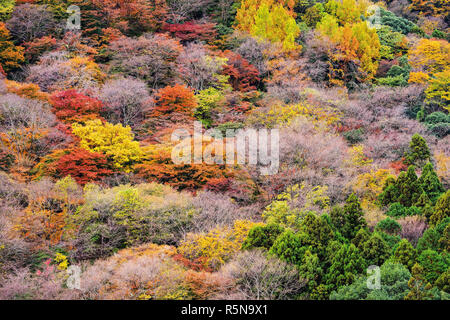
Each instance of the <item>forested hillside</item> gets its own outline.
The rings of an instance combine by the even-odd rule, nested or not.
[[[188,299],[409,300],[448,300],[450,296],[450,28],[450,3],[446,0],[277,0],[0,0],[0,299]],[[271,172],[250,163],[231,162],[225,162],[220,135],[227,135],[226,142],[239,144],[238,132],[252,128],[260,132],[277,132],[279,140],[271,140]],[[193,134],[194,153],[198,126],[207,141],[199,141],[200,155],[211,154],[215,161],[177,162],[173,156],[181,139],[174,132]]]

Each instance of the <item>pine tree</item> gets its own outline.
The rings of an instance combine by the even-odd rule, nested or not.
[[[361,249],[362,245],[367,241],[370,239],[370,234],[367,230],[366,228],[361,228],[357,233],[353,239],[352,238],[351,243],[355,245],[358,249]]]
[[[389,247],[385,240],[375,231],[371,236],[368,241],[364,242],[361,247],[361,253],[362,257],[366,260],[369,265],[376,265],[381,266],[384,262],[384,261],[388,259],[389,255]]]
[[[450,292],[450,269],[448,269],[448,270],[441,274],[437,280],[436,279],[435,285],[436,287],[445,292]]]
[[[434,208],[434,212],[431,216],[430,219],[430,223],[433,227],[437,225],[446,218],[450,216],[450,190],[447,190],[446,192],[439,197]]]
[[[250,230],[248,235],[242,246],[242,250],[247,250],[253,248],[261,247],[269,250],[272,246],[279,235],[283,233],[284,229],[283,227],[274,223],[273,223],[262,226],[257,225]]]
[[[307,248],[303,246],[299,236],[294,233],[288,229],[278,237],[271,248],[269,252],[276,255],[282,260],[286,261],[286,262],[298,265],[301,263],[304,253]]]
[[[407,239],[402,239],[398,244],[394,252],[393,256],[393,260],[398,263],[400,263],[408,267],[409,270],[411,270],[415,263],[417,254],[415,249]]]
[[[356,276],[363,271],[366,267],[366,262],[361,255],[358,249],[352,244],[343,244],[333,257],[331,265],[327,272],[325,276],[326,283],[330,291],[342,286],[350,284],[354,281]]]
[[[356,195],[353,192],[347,199],[345,204],[343,208],[343,213],[345,217],[345,223],[342,229],[342,235],[348,239],[353,239],[358,231],[362,228],[368,227],[364,217],[364,213],[362,209],[359,201]]]
[[[307,287],[307,292],[310,293],[316,289],[320,283],[321,279],[323,275],[323,271],[321,267],[319,257],[313,253],[309,250],[307,250],[304,255],[301,264],[298,269],[299,271],[300,278],[307,281],[306,285]]]
[[[435,203],[438,197],[445,191],[436,173],[433,168],[433,166],[429,161],[424,167],[421,176],[418,181],[424,191],[432,202]]]
[[[439,246],[444,250],[448,252],[450,251],[450,224],[448,224],[444,229],[441,237],[438,242]]]
[[[386,206],[392,203],[396,202],[400,195],[400,191],[398,187],[396,179],[391,176],[386,179],[386,180],[385,184],[383,188],[383,192],[379,195],[378,199],[381,205],[385,205]]]
[[[405,152],[405,162],[410,165],[415,165],[422,166],[425,162],[430,160],[431,154],[427,144],[424,138],[420,135],[416,133],[412,137],[409,147],[409,151]]]
[[[426,192],[424,190],[414,205],[415,206],[419,208],[424,208],[431,205],[431,202]],[[423,185],[421,182],[422,187],[423,189]]]
[[[440,234],[434,229],[436,228],[429,228],[424,232],[422,236],[418,241],[416,248],[416,249],[419,255],[420,254],[427,249],[438,250],[439,246],[439,244]]]
[[[407,171],[400,174],[396,182],[399,189],[399,198],[396,200],[405,207],[411,207],[415,203],[416,203],[423,191],[422,187],[418,181],[418,178],[415,172],[415,166],[409,166]]]
[[[434,297],[431,292],[432,285],[429,283],[427,283],[423,275],[424,271],[423,266],[422,268],[417,262],[412,269],[412,277],[408,282],[408,286],[410,289],[404,300],[430,300]]]
[[[318,253],[322,253],[325,249],[329,241],[333,239],[334,235],[333,231],[327,221],[322,217],[318,217],[315,213],[310,212],[306,216],[302,222],[300,236],[302,241],[305,245],[309,245],[316,249]]]
[[[427,249],[421,253],[418,259],[419,264],[423,267],[423,275],[427,282],[433,284],[437,280],[439,276],[449,268],[450,261],[442,255],[434,250]]]

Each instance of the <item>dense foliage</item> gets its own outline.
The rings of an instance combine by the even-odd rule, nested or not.
[[[0,0],[0,299],[181,299],[450,300],[450,34],[448,1],[290,0]],[[225,154],[216,137],[233,131],[226,141],[239,144],[236,129],[279,129],[279,168],[273,175],[263,175],[254,165],[224,161]],[[184,163],[174,161],[176,131],[194,135],[194,121],[202,124],[201,133],[210,143],[192,141],[184,145],[210,157],[202,162]],[[66,27],[75,21],[67,9],[73,4],[80,9],[81,29]],[[70,287],[70,267],[80,267],[82,274],[79,288]],[[372,271],[378,272],[380,287],[371,288]]]

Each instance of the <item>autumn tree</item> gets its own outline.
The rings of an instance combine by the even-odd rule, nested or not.
[[[145,104],[150,98],[150,97],[146,83],[142,80],[130,78],[120,78],[106,82],[100,91],[98,97],[104,104],[104,106],[101,114],[106,118],[108,122],[115,123],[120,123],[133,127],[142,121],[146,108]]]
[[[193,88],[196,92],[212,87],[219,89],[224,87],[228,80],[226,76],[222,74],[222,72],[227,63],[227,59],[215,54],[205,46],[199,43],[188,43],[185,48],[185,49],[179,56],[177,60],[179,71],[179,76],[189,87]]]
[[[23,56],[24,49],[21,47],[15,46],[11,40],[10,42],[10,32],[6,27],[4,23],[0,22],[0,65],[6,73],[20,66],[20,64],[24,62],[24,54]]]
[[[99,152],[105,154],[110,162],[112,161],[114,169],[121,170],[127,172],[131,171],[131,166],[135,163],[141,161],[143,154],[138,142],[133,140],[134,136],[130,127],[124,127],[120,124],[113,125],[109,123],[103,123],[98,119],[86,121],[84,126],[75,122],[72,126],[72,130],[74,134],[80,138],[80,147],[91,152]]]
[[[25,42],[23,45],[25,49],[24,55],[28,63],[33,63],[37,62],[40,56],[46,52],[51,51],[57,48],[57,40],[51,36],[45,36],[39,39],[35,39],[30,42]]]
[[[0,21],[6,21],[9,17],[12,11],[14,10],[15,0],[5,0],[2,2],[2,6],[0,8]]]
[[[414,12],[418,12],[426,16],[440,16],[444,15],[450,11],[450,7],[447,1],[443,0],[412,0],[409,9]]]
[[[42,91],[48,92],[69,90],[70,89],[85,89],[95,87],[104,81],[105,75],[100,69],[99,65],[91,58],[86,56],[75,56],[71,57],[68,52],[63,51],[45,54],[40,60],[39,63],[30,67],[28,74],[27,81],[39,85]]]
[[[359,61],[361,70],[366,73],[366,78],[371,79],[377,70],[378,66],[378,61],[380,57],[380,41],[375,28],[371,28],[363,21],[352,24],[348,23],[342,26],[339,26],[338,21],[333,15],[325,15],[319,23],[318,22],[317,28],[321,33],[329,38],[337,47],[344,57],[334,54],[334,58],[348,62]]]
[[[191,118],[197,105],[196,99],[192,90],[182,85],[177,84],[174,86],[169,86],[161,89],[157,92],[155,102],[155,106],[151,113],[151,117],[161,117],[169,119],[175,119],[178,117],[186,117]]]
[[[216,270],[227,261],[231,259],[234,254],[238,252],[247,236],[250,229],[258,224],[256,223],[245,220],[235,220],[233,227],[218,227],[205,234],[188,234],[186,238],[181,243],[178,249],[179,252],[189,259],[204,258],[204,265]]]
[[[156,31],[160,29],[166,17],[167,11],[166,0],[136,0],[132,1],[126,0],[93,0],[93,3],[99,12],[105,12],[109,20],[110,26],[118,28],[123,32],[131,36],[135,36],[150,31]]]
[[[146,148],[146,152],[145,159],[142,164],[136,164],[135,169],[137,176],[149,181],[167,184],[179,190],[185,190],[194,191],[203,188],[208,181],[219,178],[227,178],[233,174],[223,165],[189,164],[177,164],[173,163],[171,153],[173,148],[169,145],[153,145]]]
[[[103,103],[96,99],[84,95],[72,89],[55,93],[51,96],[50,100],[53,107],[53,111],[59,120],[66,122],[82,122],[91,119],[99,118],[99,113],[102,111]]]
[[[430,104],[435,104],[447,111],[450,112],[450,88],[449,90],[450,84],[450,68],[444,71],[436,73],[430,78],[428,87],[425,92],[426,94],[426,101]]]
[[[450,45],[447,41],[443,40],[431,39],[421,39],[412,49],[409,53],[409,62],[414,69],[415,72],[423,72],[427,74],[432,74],[436,73],[441,72],[449,68],[450,54]]]
[[[101,153],[91,152],[84,149],[74,149],[69,153],[61,157],[55,164],[57,172],[61,177],[70,176],[80,184],[85,185],[86,183],[98,181],[100,179],[113,173],[113,172],[109,167],[107,159],[105,155]]]
[[[251,28],[251,34],[273,42],[280,42],[285,50],[292,50],[297,48],[299,46],[294,42],[300,33],[300,29],[291,14],[281,4],[277,4],[271,7],[264,3],[263,2],[256,12],[254,23]]]
[[[226,65],[223,69],[223,74],[229,76],[229,82],[234,90],[238,90],[244,92],[255,90],[260,81],[259,74],[258,70],[239,54],[230,51],[226,51],[225,56],[228,60]]]
[[[296,16],[293,10],[295,5],[295,1],[291,0],[273,1],[275,0],[245,0],[241,2],[241,6],[237,9],[236,18],[237,26],[235,27],[239,30],[250,32],[255,22],[256,15],[259,8],[263,5],[270,7],[276,3],[276,2],[281,5],[288,9],[291,16]]]
[[[40,100],[48,103],[49,98],[49,94],[45,93],[41,91],[38,85],[31,83],[27,83],[19,82],[11,80],[5,80],[5,84],[8,91],[24,98]]]
[[[20,44],[32,41],[35,39],[49,35],[54,29],[56,25],[56,22],[51,11],[45,6],[27,3],[16,7],[7,23],[7,27],[11,32],[12,37]]]
[[[181,42],[186,43],[199,40],[204,42],[209,43],[213,42],[217,35],[214,23],[199,23],[190,21],[180,24],[164,24],[163,31],[169,32],[173,36],[181,40]]]
[[[123,37],[116,41],[112,42],[108,49],[112,56],[111,65],[112,72],[119,72],[124,75],[144,80],[150,88],[157,89],[172,84],[177,73],[176,59],[182,51],[182,47],[179,42],[163,34],[148,34],[135,39]]]

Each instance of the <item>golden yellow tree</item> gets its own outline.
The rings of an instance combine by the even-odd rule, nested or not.
[[[120,124],[113,125],[107,122],[103,123],[98,119],[87,121],[85,125],[74,123],[72,126],[73,133],[80,138],[80,147],[92,152],[98,152],[103,153],[112,161],[115,168],[127,172],[131,171],[131,166],[135,163],[140,162],[144,154],[140,147],[139,142],[133,140],[134,136],[129,126],[124,127]]]
[[[279,4],[274,5],[270,7],[265,3],[263,3],[256,12],[255,21],[251,29],[251,34],[268,40],[272,42],[281,42],[284,50],[291,50],[296,48],[299,46],[295,43],[295,39],[300,35],[300,30],[294,18],[290,15],[289,11]]]

